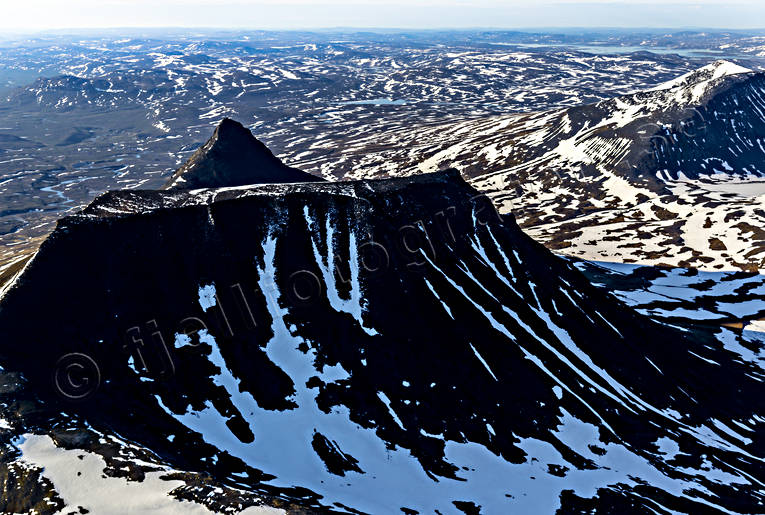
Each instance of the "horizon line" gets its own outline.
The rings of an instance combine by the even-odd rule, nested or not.
[[[14,29],[4,28],[5,34],[20,35],[46,33],[54,33],[64,31],[83,31],[87,32],[125,30],[184,30],[230,32],[243,32],[247,31],[268,32],[320,32],[339,31],[424,32],[468,32],[481,31],[494,32],[517,31],[517,32],[574,30],[581,31],[671,31],[684,30],[715,32],[736,32],[759,31],[765,32],[765,26],[759,26],[740,28],[717,27],[692,25],[684,26],[588,26],[584,25],[558,26],[483,26],[461,27],[455,26],[427,27],[347,26],[340,25],[331,27],[315,26],[278,28],[274,27],[265,28],[252,26],[230,27],[197,25],[106,25],[98,27],[78,26],[71,26],[52,28],[35,28],[31,27]]]

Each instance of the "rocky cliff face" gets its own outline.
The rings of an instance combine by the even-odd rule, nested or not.
[[[227,486],[274,497],[314,510],[377,513],[478,513],[579,511],[607,505],[617,511],[654,509],[692,511],[714,507],[752,513],[763,499],[757,478],[762,476],[761,369],[739,361],[711,336],[654,323],[593,288],[575,268],[533,241],[453,170],[412,178],[325,183],[270,184],[209,189],[111,192],[96,199],[85,211],[65,218],[0,299],[2,366],[22,372],[33,392],[56,412],[66,411],[100,431],[112,431],[177,468],[210,477]],[[20,453],[32,453],[41,442],[28,438]]]
[[[225,118],[218,126],[209,140],[193,154],[189,160],[173,174],[162,189],[188,189],[211,188],[223,186],[233,187],[254,184],[322,181],[322,179],[288,166],[283,163],[261,142],[255,138],[249,130],[236,121]]]

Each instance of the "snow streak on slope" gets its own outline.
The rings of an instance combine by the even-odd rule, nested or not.
[[[306,487],[322,496],[325,503],[354,508],[369,513],[394,513],[389,494],[396,491],[395,503],[422,512],[455,513],[453,501],[470,502],[490,513],[519,510],[524,512],[551,513],[560,508],[560,497],[564,489],[584,498],[595,496],[599,488],[617,484],[635,486],[644,481],[675,496],[695,502],[694,492],[713,493],[690,479],[703,470],[687,470],[677,478],[662,472],[662,452],[649,460],[618,444],[608,444],[596,454],[592,448],[603,446],[597,425],[586,423],[564,410],[550,436],[577,454],[600,463],[596,470],[577,470],[551,442],[534,438],[522,438],[515,445],[528,455],[522,463],[508,463],[479,443],[446,440],[443,435],[435,437],[445,442],[443,460],[463,471],[454,478],[431,478],[409,450],[381,439],[373,429],[364,428],[351,421],[348,409],[340,405],[326,413],[318,407],[315,389],[305,386],[313,376],[328,384],[350,377],[341,366],[317,366],[315,348],[305,352],[298,349],[306,342],[296,334],[298,329],[284,321],[289,311],[281,306],[284,298],[275,282],[279,228],[272,224],[263,246],[263,265],[258,265],[258,283],[272,321],[273,336],[265,348],[271,361],[288,374],[298,390],[291,398],[298,407],[281,413],[263,409],[241,386],[222,357],[215,338],[204,334],[201,339],[213,348],[208,359],[222,372],[211,379],[226,390],[233,404],[254,431],[254,443],[241,443],[226,425],[226,418],[209,404],[203,412],[190,412],[182,416],[167,412],[188,427],[200,433],[205,441],[240,458],[251,466],[275,475],[274,485]],[[564,331],[539,307],[534,313],[554,331],[553,344],[544,341],[507,306],[502,309],[523,328],[522,333],[535,338],[590,386],[633,412],[646,410],[645,403],[591,362]],[[518,338],[465,291],[477,285],[489,294],[465,266],[457,266],[463,277],[455,281],[426,257],[433,269],[501,333],[518,344]],[[498,265],[488,259],[484,242],[490,237],[491,253],[502,255],[505,267],[511,262],[488,229],[469,236],[480,251],[478,257],[518,296],[516,279],[504,277],[522,263],[518,262],[500,273]],[[334,443],[337,450],[357,464],[358,468],[339,475],[330,472],[311,444],[315,433]],[[531,350],[523,350],[527,357],[600,420],[604,427],[617,436],[601,416],[542,363]],[[707,463],[716,480],[745,487],[751,483],[744,477],[719,470]],[[377,392],[394,424],[406,431],[385,392]],[[497,378],[472,344],[471,348],[496,382]],[[663,445],[680,449],[677,441],[664,436]],[[709,445],[697,430],[687,428],[702,444]],[[569,470],[562,476],[548,473],[550,469]],[[324,259],[316,252],[317,264],[322,269]],[[199,305],[206,306],[206,297],[200,293]],[[564,356],[570,351],[577,357],[572,360]],[[677,453],[665,453],[669,462]],[[493,432],[491,424],[487,423],[487,432]],[[714,434],[708,427],[704,434]]]

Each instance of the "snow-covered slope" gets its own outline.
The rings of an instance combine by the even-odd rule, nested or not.
[[[682,330],[650,321],[596,289],[572,266],[526,236],[510,217],[498,215],[487,198],[466,184],[454,170],[436,174],[380,181],[259,185],[212,189],[114,192],[100,197],[83,212],[64,218],[0,301],[0,325],[3,329],[2,367],[21,372],[54,413],[68,412],[97,430],[109,431],[149,451],[172,468],[206,475],[227,486],[321,511],[380,513],[542,513],[587,511],[596,506],[621,513],[629,509],[692,512],[709,509],[755,512],[762,506],[762,369],[739,360],[708,332]],[[40,422],[18,446],[23,460],[38,466],[61,458],[39,434]],[[59,461],[53,461],[51,477],[62,469]]]
[[[700,267],[714,270],[736,268],[755,269],[765,265],[765,234],[758,229],[764,225],[765,161],[765,76],[725,61],[719,61],[656,88],[579,107],[525,115],[509,115],[374,135],[349,142],[330,159],[307,156],[295,165],[334,177],[354,178],[387,175],[406,175],[436,170],[444,166],[456,166],[471,178],[471,183],[494,198],[502,212],[512,212],[528,232],[554,249],[589,259]]]
[[[719,327],[726,326],[738,329],[759,327],[758,321],[765,320],[765,275],[752,272],[703,272],[693,269],[671,269],[607,262],[594,262],[574,260],[575,265],[592,280],[595,285],[603,288],[615,295],[622,301],[654,319],[689,325],[707,324]]]
[[[699,101],[716,80],[724,77],[752,72],[752,70],[728,61],[718,61],[716,62],[685,74],[675,79],[666,82],[654,88],[647,89],[646,91],[665,91],[669,90],[680,94],[680,99],[687,101]],[[689,92],[692,94],[690,99],[684,94]]]

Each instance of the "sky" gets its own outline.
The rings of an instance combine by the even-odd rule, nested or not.
[[[499,0],[356,0],[29,0],[0,0],[0,34],[57,29],[117,27],[195,27],[271,29],[300,29],[346,27],[373,28],[478,28],[581,27],[732,28],[765,28],[765,0],[736,0],[729,2],[707,0],[658,2],[654,0],[590,0],[586,2],[570,0],[537,1]]]

